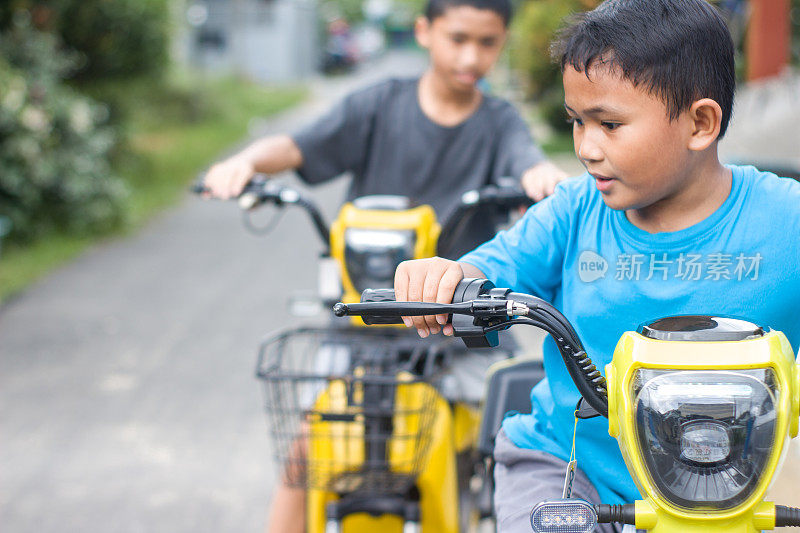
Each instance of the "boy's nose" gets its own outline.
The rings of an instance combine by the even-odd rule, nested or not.
[[[461,68],[473,68],[478,65],[478,60],[479,54],[476,46],[468,44],[462,47],[459,59]]]
[[[577,155],[579,159],[585,162],[597,162],[603,160],[603,153],[598,144],[592,141],[590,137],[585,134],[580,140],[580,141],[577,145]]]

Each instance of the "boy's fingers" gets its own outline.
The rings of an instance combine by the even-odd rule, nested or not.
[[[426,277],[424,285],[423,298],[423,302],[441,303],[438,297],[441,281],[447,269],[447,264],[443,264],[439,261],[432,260],[431,266],[426,273]],[[424,318],[426,325],[431,333],[437,333],[441,330],[437,315],[426,315]]]
[[[394,283],[395,297],[396,301],[407,301],[409,279],[407,263],[402,261],[395,272]]]
[[[211,197],[221,198],[221,192],[217,183],[216,174],[214,167],[212,167],[208,172],[204,178],[203,181],[204,186],[207,188],[207,194]]]
[[[447,303],[451,302],[456,285],[463,277],[460,267],[454,262],[440,258],[407,261],[400,264],[395,274],[395,297],[397,301],[413,301]],[[407,326],[414,327],[422,338],[442,331],[442,325],[446,320],[446,315],[425,315],[427,316],[404,317],[404,322]],[[441,287],[444,279],[444,288]]]
[[[419,264],[416,260],[409,263],[409,277],[406,301],[422,301],[425,278],[425,273],[424,266]],[[413,325],[418,331],[421,337],[426,337],[429,332],[423,317],[417,316],[410,317]]]
[[[422,286],[422,297],[419,301],[432,303],[436,301],[436,290],[442,276],[443,268],[436,261],[430,261],[425,271],[425,280]],[[423,329],[429,333],[437,333],[440,329],[434,314],[417,317],[423,325],[420,329]]]
[[[456,265],[449,265],[447,269],[442,276],[439,283],[435,302],[446,304],[452,302],[455,290],[458,284],[463,278],[463,273],[460,266]],[[437,323],[443,325],[447,323],[447,315],[441,314],[436,316]]]
[[[408,282],[409,284],[408,267],[404,261],[396,269],[394,281],[395,299],[397,301],[408,301]],[[413,323],[410,317],[401,317],[406,327],[411,327]]]
[[[228,184],[228,194],[230,198],[235,198],[239,196],[250,177],[246,169],[238,168],[235,173],[231,175]]]
[[[527,196],[537,202],[543,198],[543,192],[539,180],[534,180],[530,179],[523,182],[523,188]]]

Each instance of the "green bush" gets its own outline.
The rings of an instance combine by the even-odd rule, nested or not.
[[[25,242],[55,232],[77,234],[100,233],[116,227],[122,220],[123,202],[126,192],[121,180],[110,173],[108,156],[116,141],[111,129],[104,125],[107,113],[105,108],[82,96],[63,84],[64,72],[73,61],[60,52],[54,36],[34,30],[23,24],[5,32],[0,39],[0,99],[0,213],[9,217],[13,224],[11,240]]]
[[[168,59],[170,24],[168,0],[5,0],[0,7],[0,33],[21,19],[28,19],[38,29],[56,34],[65,47],[76,52],[80,60],[79,67],[73,74],[77,80],[90,80],[159,74],[163,71]]]
[[[566,116],[563,106],[563,89],[559,67],[551,57],[551,44],[559,29],[570,14],[594,8],[601,0],[527,0],[519,8],[512,25],[511,54],[512,66],[524,74],[527,97],[537,100],[543,117],[550,126],[559,131],[567,131],[571,129],[566,122]]]

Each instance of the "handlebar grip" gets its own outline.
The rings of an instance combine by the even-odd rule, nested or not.
[[[395,302],[395,291],[392,289],[367,289],[362,292],[360,303],[386,302]]]
[[[395,293],[393,289],[367,289],[362,292],[361,299],[361,303],[391,302],[395,302]],[[361,316],[364,323],[369,325],[378,324],[403,324],[401,316]]]

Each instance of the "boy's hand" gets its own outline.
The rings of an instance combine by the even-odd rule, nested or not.
[[[245,158],[235,156],[216,164],[211,167],[204,178],[204,184],[210,191],[210,195],[216,198],[225,200],[239,196],[247,183],[250,181],[256,172],[253,164]]]
[[[557,184],[561,181],[569,177],[565,172],[549,161],[545,161],[529,169],[521,176],[521,184],[526,194],[531,198],[537,202],[552,194]]]
[[[418,301],[440,303],[451,303],[456,286],[465,277],[461,265],[457,262],[437,257],[433,258],[405,261],[400,264],[396,270],[394,287],[396,301]],[[402,318],[407,327],[415,327],[422,339],[441,330],[445,335],[453,335],[453,326],[447,323],[447,315],[429,315]]]

